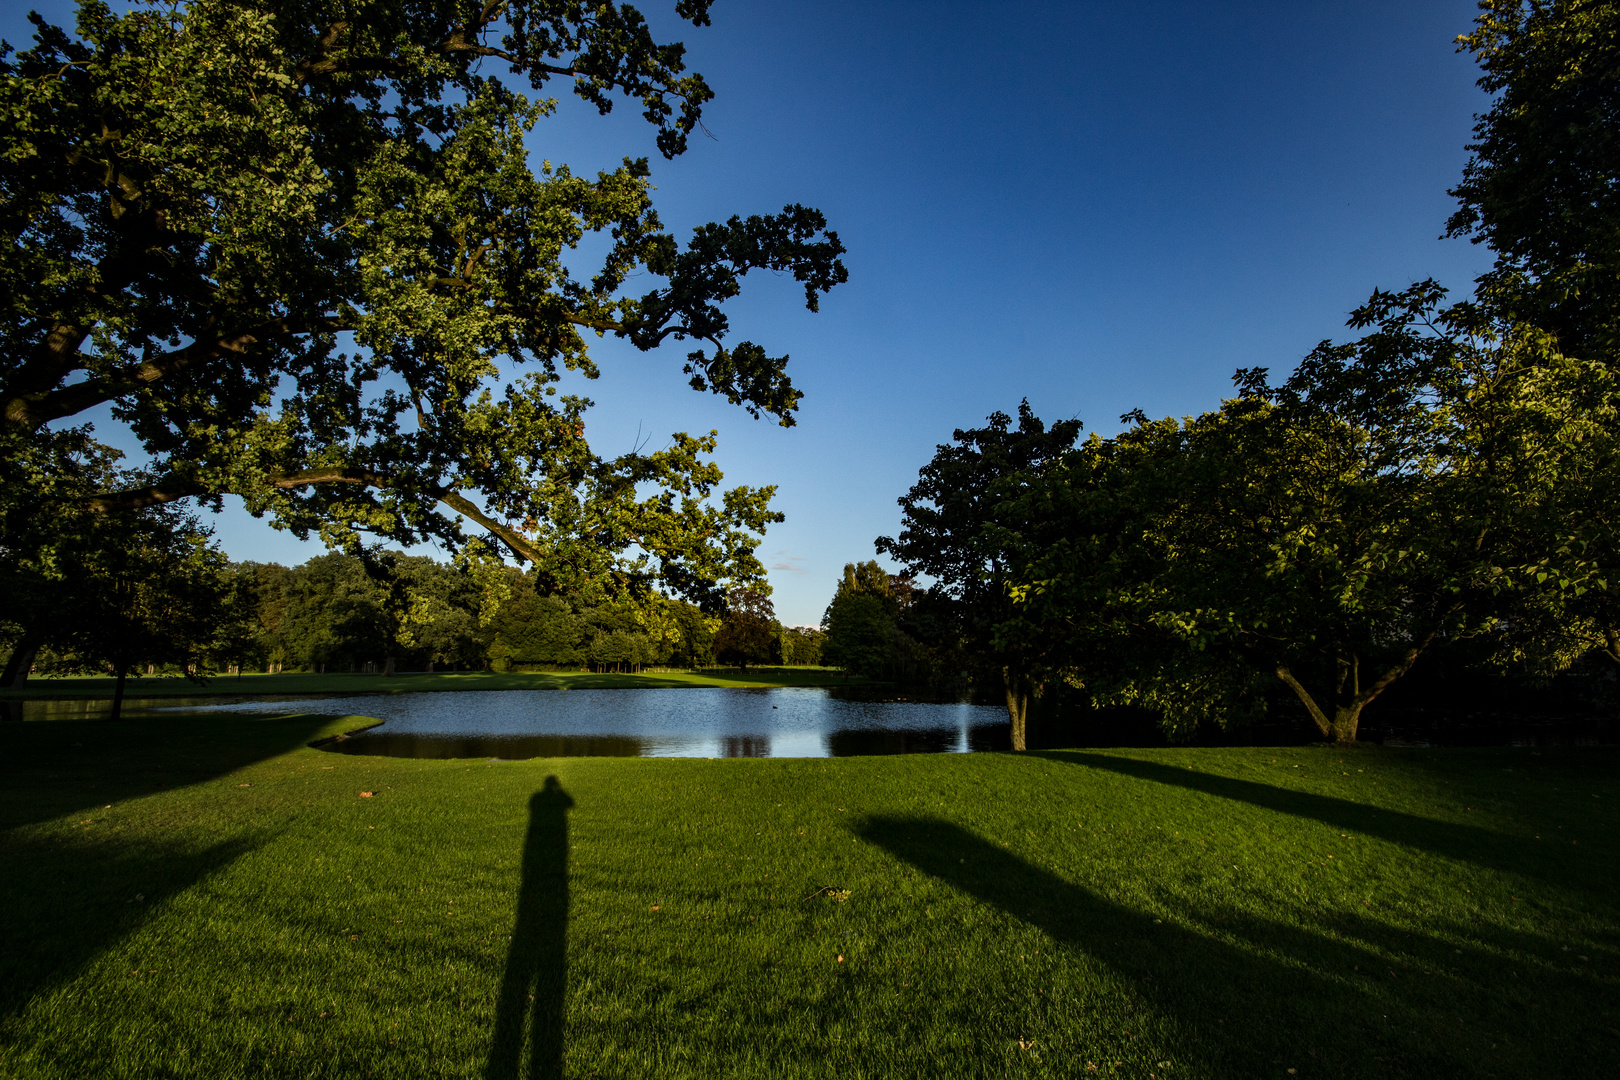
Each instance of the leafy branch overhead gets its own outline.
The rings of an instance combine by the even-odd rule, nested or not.
[[[556,395],[563,373],[600,374],[588,342],[609,334],[645,351],[671,340],[695,343],[684,364],[692,385],[789,426],[800,399],[781,357],[748,340],[732,345],[725,306],[752,270],[793,275],[813,312],[822,294],[846,279],[842,245],[818,211],[800,205],[698,227],[684,246],[658,220],[645,157],[586,178],[550,161],[532,164],[527,139],[558,101],[526,94],[561,84],[606,114],[620,98],[638,102],[665,158],[682,153],[712,94],[700,75],[686,71],[682,44],[660,44],[636,8],[543,0],[267,5],[231,0],[137,4],[124,13],[87,0],[71,33],[34,16],[35,46],[0,58],[0,305],[0,430],[9,460],[44,451],[53,430],[105,404],[157,463],[151,483],[95,493],[88,505],[106,511],[233,493],[293,531],[352,545],[363,532],[400,542],[461,539],[455,511],[498,536],[520,557],[543,561],[565,531],[576,544],[643,543],[676,581],[713,591],[715,576],[753,576],[752,547],[739,564],[733,534],[769,523],[768,492],[748,492],[699,512],[720,476],[706,460],[714,439],[677,437],[665,454],[601,459],[583,439],[585,399]],[[570,272],[571,252],[595,234],[606,249],[590,278]],[[709,19],[704,0],[680,0],[676,14],[700,27]],[[659,484],[669,498],[635,499],[640,482]],[[634,294],[626,282],[646,273],[662,283]]]

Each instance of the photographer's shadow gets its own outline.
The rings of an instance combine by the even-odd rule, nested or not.
[[[532,796],[516,913],[499,999],[491,1050],[485,1073],[487,1080],[558,1080],[562,1077],[563,1033],[566,1012],[567,928],[569,908],[567,811],[575,804],[554,776],[547,778],[543,789]],[[524,1072],[525,1047],[529,1061]]]

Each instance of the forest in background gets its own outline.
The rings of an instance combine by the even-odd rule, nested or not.
[[[648,668],[768,665],[819,665],[822,634],[814,628],[786,627],[776,620],[766,597],[737,591],[732,610],[706,614],[698,605],[652,593],[634,601],[588,603],[535,591],[533,575],[508,566],[476,574],[451,562],[385,551],[357,557],[331,552],[290,568],[276,563],[232,562],[202,542],[189,553],[199,565],[108,588],[91,578],[80,597],[82,621],[63,618],[58,631],[35,644],[29,667],[36,674],[100,674],[117,670],[107,653],[122,640],[124,666],[136,673],[318,672],[589,670],[631,672]],[[191,590],[189,611],[173,603],[178,578],[201,578]],[[27,643],[14,631],[10,642],[13,665],[22,666]],[[126,634],[88,634],[77,628],[110,623]],[[21,685],[30,670],[19,670],[7,685]],[[130,609],[156,616],[138,622],[128,616]]]

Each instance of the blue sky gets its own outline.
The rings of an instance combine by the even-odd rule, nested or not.
[[[638,433],[719,430],[727,483],[776,484],[786,518],[761,545],[783,621],[817,623],[845,561],[873,558],[873,538],[899,529],[897,502],[941,441],[1026,397],[1044,419],[1077,417],[1106,436],[1133,407],[1154,416],[1191,414],[1216,406],[1240,365],[1286,370],[1323,337],[1344,336],[1344,315],[1370,292],[1432,275],[1462,292],[1486,265],[1486,252],[1463,241],[1439,240],[1475,112],[1485,107],[1471,59],[1454,51],[1476,10],[1470,1],[1286,3],[718,3],[707,29],[683,28],[651,2],[642,9],[689,46],[689,59],[718,92],[688,153],[673,163],[657,158],[650,131],[629,105],[604,120],[576,101],[535,131],[534,152],[583,172],[613,166],[626,154],[652,157],[661,217],[680,236],[705,221],[802,202],[823,209],[848,248],[849,279],[809,315],[792,280],[753,279],[733,309],[734,335],[792,355],[791,375],[806,395],[796,427],[787,430],[685,388],[679,346],[647,355],[604,341],[589,436],[602,453],[630,450]],[[218,536],[233,557],[297,562],[319,551],[236,511],[217,519]],[[14,44],[27,39],[19,8],[7,8],[0,30]]]

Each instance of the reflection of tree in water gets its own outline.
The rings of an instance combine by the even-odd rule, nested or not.
[[[485,1075],[488,1080],[555,1080],[561,1078],[566,997],[566,949],[569,906],[567,812],[574,804],[553,775],[530,800],[530,820],[524,848],[517,908],[497,1009],[496,1021]],[[528,1049],[528,1069],[523,1069],[524,1048]]]
[[[827,742],[829,755],[835,757],[892,754],[948,752],[957,748],[960,738],[960,732],[954,728],[885,730],[879,729],[842,729],[828,734]]]
[[[646,741],[635,737],[615,736],[441,736],[377,732],[323,744],[322,748],[340,753],[426,759],[471,758],[493,757],[516,760],[540,757],[617,756],[629,757],[640,756],[645,752]]]
[[[770,753],[770,740],[768,736],[742,735],[722,737],[720,741],[721,756],[729,758],[746,758],[767,757]]]

